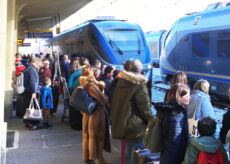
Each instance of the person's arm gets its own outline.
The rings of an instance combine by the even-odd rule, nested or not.
[[[135,104],[136,108],[137,109],[139,114],[142,119],[143,120],[147,123],[148,120],[152,118],[151,111],[150,106],[151,108],[151,102],[149,97],[148,90],[145,84],[141,84],[143,85],[139,85],[139,86],[136,93],[134,95],[133,100]]]
[[[29,73],[30,79],[29,83],[30,89],[32,93],[32,98],[36,98],[36,94],[38,91],[38,85],[39,79],[37,71],[36,72],[35,68],[30,68]]]
[[[201,113],[202,117],[206,117],[211,116],[209,117],[214,118],[214,110],[209,98],[205,97],[203,101],[201,103]]]

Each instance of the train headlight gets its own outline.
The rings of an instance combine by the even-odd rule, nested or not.
[[[152,65],[148,64],[150,65],[147,65],[148,70],[149,69],[152,69]]]

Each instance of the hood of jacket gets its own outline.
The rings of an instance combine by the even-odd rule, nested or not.
[[[203,137],[194,138],[196,139],[191,139],[191,141],[190,141],[192,145],[198,149],[200,151],[204,151],[210,153],[214,153],[219,149],[221,145],[220,141],[219,141],[213,137],[211,136],[201,136]]]
[[[159,118],[163,118],[165,115],[170,114],[174,115],[175,114],[182,112],[186,112],[186,109],[179,104],[177,103],[172,104],[162,103],[158,103],[154,104],[154,106],[157,112],[157,117]]]
[[[120,73],[119,71],[118,78],[126,80],[132,82],[130,83],[139,84],[143,84],[147,83],[148,80],[144,75],[140,74],[136,74],[132,72],[127,72],[129,71],[122,70]]]

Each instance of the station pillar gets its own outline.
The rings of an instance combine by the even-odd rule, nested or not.
[[[16,26],[15,11],[15,4],[16,4],[15,0],[7,0],[7,9],[8,7],[7,14],[7,25],[6,50],[5,69],[5,86],[4,90],[5,90],[4,110],[4,116],[5,120],[6,120],[12,117],[13,101],[13,89],[14,83],[13,85],[14,73],[14,54],[16,53],[17,43],[17,28],[14,26]]]
[[[5,88],[5,84],[6,66],[6,45],[7,27],[7,0],[1,0],[0,11],[0,163],[4,164],[5,163],[6,153],[6,141],[7,125],[4,121],[4,112]]]

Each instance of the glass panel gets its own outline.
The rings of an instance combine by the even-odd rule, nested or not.
[[[193,34],[192,37],[192,51],[194,55],[201,57],[208,57],[209,55],[209,35],[207,33],[203,34],[205,33],[202,33],[198,34]]]
[[[142,45],[143,43],[141,38],[142,38],[140,34],[137,30],[126,30],[118,29],[120,30],[114,29],[104,29],[104,32],[107,39],[110,44],[111,48],[115,51],[139,51],[143,50],[143,46]]]

